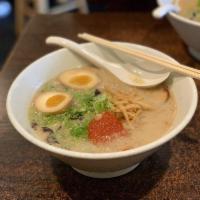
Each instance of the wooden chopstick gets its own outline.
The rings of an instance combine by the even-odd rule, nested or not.
[[[115,49],[127,54],[138,57],[151,62],[159,64],[173,71],[175,71],[181,74],[185,75],[198,79],[200,79],[200,70],[196,69],[193,68],[185,65],[174,63],[171,61],[155,56],[145,53],[139,50],[137,50],[122,46],[118,44],[114,43],[110,41],[90,34],[84,33],[80,34],[78,34],[78,37],[88,41],[93,42],[100,45],[107,47],[111,49]]]

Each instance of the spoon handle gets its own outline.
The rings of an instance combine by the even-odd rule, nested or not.
[[[47,38],[46,41],[47,44],[53,44],[61,46],[69,49],[81,56],[83,57],[93,64],[97,66],[103,67],[109,70],[110,70],[109,65],[111,65],[112,64],[106,61],[105,61],[97,56],[92,54],[92,55],[88,52],[83,49],[80,45],[70,40],[60,37],[55,36],[51,36]]]
[[[159,19],[163,18],[164,16],[170,12],[177,12],[179,11],[179,7],[172,4],[168,4],[166,5],[160,6],[157,8],[153,10],[152,14],[154,18]]]

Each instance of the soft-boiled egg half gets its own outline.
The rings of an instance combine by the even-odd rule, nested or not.
[[[53,113],[62,112],[70,103],[72,99],[72,97],[70,94],[62,92],[45,92],[38,95],[35,100],[35,106],[37,110],[46,113]]]
[[[68,70],[62,73],[58,78],[63,85],[76,89],[90,89],[96,86],[100,81],[96,74],[90,71],[82,69],[75,69],[71,70]]]

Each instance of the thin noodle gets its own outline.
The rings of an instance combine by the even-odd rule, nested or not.
[[[147,110],[152,109],[149,105],[143,102],[143,98],[137,96],[136,94],[132,95],[128,95],[127,93],[120,91],[107,88],[106,90],[109,95],[110,93],[111,99],[112,104],[113,102],[114,107],[113,111],[117,114],[121,115],[125,120],[129,128],[132,129],[132,123],[136,118],[143,110]]]

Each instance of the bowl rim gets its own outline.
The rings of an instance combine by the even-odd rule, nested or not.
[[[182,16],[173,12],[170,12],[167,14],[173,18],[177,19],[178,20],[186,23],[192,25],[199,27],[200,27],[200,22],[195,21],[188,18]],[[157,4],[159,5],[163,5],[166,4],[162,2],[162,0],[157,0]]]
[[[13,91],[18,82],[25,72],[26,73],[39,59],[44,59],[54,54],[59,52],[66,51],[65,49],[60,49],[49,53],[39,58],[30,64],[22,71],[18,75],[14,80],[9,89],[6,101],[6,106],[8,117],[12,124],[19,133],[21,135],[30,142],[43,149],[55,154],[55,153],[61,155],[73,158],[86,159],[94,160],[103,159],[112,159],[122,157],[126,157],[140,154],[144,152],[147,152],[158,147],[167,142],[178,134],[189,122],[193,116],[195,112],[197,106],[198,98],[197,89],[195,83],[193,79],[189,77],[183,77],[188,80],[193,94],[192,99],[192,103],[189,109],[188,113],[183,119],[181,123],[175,128],[167,134],[152,142],[135,148],[124,151],[113,152],[99,153],[93,153],[81,152],[73,151],[56,147],[38,139],[31,134],[23,128],[21,124],[16,120],[14,115],[12,112],[11,103],[11,99]],[[132,43],[122,42],[125,44],[131,45],[139,48],[145,48],[155,52],[160,53],[166,56],[173,61],[177,63],[177,61],[166,54],[152,48]],[[84,43],[81,45],[90,45],[90,43]]]

